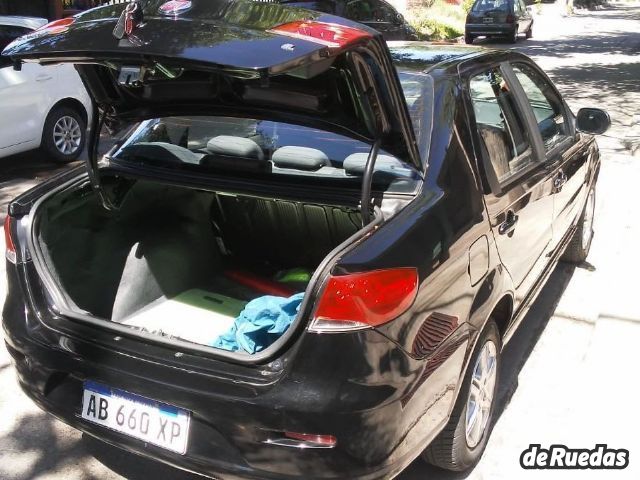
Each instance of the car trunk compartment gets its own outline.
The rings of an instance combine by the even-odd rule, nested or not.
[[[155,181],[129,180],[105,175],[102,180],[110,195],[120,198],[120,208],[112,213],[103,209],[98,197],[87,183],[67,188],[43,199],[32,213],[34,259],[61,295],[71,316],[102,319],[106,325],[127,325],[134,336],[139,332],[154,336],[188,341],[198,345],[213,346],[217,339],[228,330],[249,301],[267,298],[272,292],[282,304],[289,295],[300,294],[312,290],[309,280],[331,251],[362,229],[361,215],[356,207],[222,193],[163,184]],[[289,329],[272,334],[253,353],[264,351]],[[304,320],[290,311],[295,323]],[[227,350],[223,342],[216,345]]]

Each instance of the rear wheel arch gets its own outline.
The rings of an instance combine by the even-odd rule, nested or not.
[[[514,305],[513,296],[510,294],[504,294],[493,308],[489,318],[495,322],[502,338],[503,338],[510,323],[513,315]]]
[[[469,377],[474,368],[475,355],[489,331],[493,331],[498,355],[500,355],[502,340],[513,314],[514,302],[513,293],[497,286],[510,285],[511,278],[504,269],[496,268],[485,279],[483,284],[491,284],[496,294],[491,296],[480,303],[482,308],[475,313],[479,316],[481,310],[484,317],[482,321],[475,325],[477,331],[468,348],[468,355],[460,377],[455,399],[449,412],[448,420],[438,435],[428,446],[422,454],[423,458],[429,463],[448,470],[461,471],[466,470],[475,464],[480,458],[492,429],[492,419],[493,413],[491,413],[481,442],[470,451],[479,450],[475,453],[461,452],[460,429],[460,417],[462,409],[462,403],[468,395],[468,387]],[[496,382],[494,389],[494,395],[499,387]],[[481,286],[478,292],[483,291]],[[486,307],[491,304],[491,308]]]
[[[485,276],[475,293],[475,297],[469,314],[468,321],[476,331],[481,331],[487,323],[492,319],[495,321],[500,331],[501,336],[503,336],[510,321],[515,307],[514,296],[515,289],[510,275],[506,269],[502,264],[499,264]]]

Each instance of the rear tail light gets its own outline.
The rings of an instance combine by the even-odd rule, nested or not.
[[[418,274],[415,268],[407,267],[336,276],[330,276],[322,294],[309,330],[316,332],[330,332],[349,331],[379,326],[396,318],[405,312],[413,303],[417,294],[418,282]]]
[[[6,252],[5,256],[11,263],[15,264],[17,260],[16,248],[12,236],[12,230],[14,221],[13,217],[7,215],[5,219],[4,225],[4,229],[5,241]]]
[[[61,33],[67,30],[71,24],[73,24],[75,20],[72,16],[67,18],[60,19],[49,23],[41,27],[36,30],[38,32],[42,32],[46,31],[46,33],[52,34]]]
[[[506,23],[514,23],[515,19],[513,15],[512,14],[508,14],[506,18]]]
[[[336,24],[312,21],[296,21],[289,23],[283,24],[268,30],[268,32],[295,38],[314,42],[332,48],[342,48],[366,38],[372,37],[368,32],[351,27]]]

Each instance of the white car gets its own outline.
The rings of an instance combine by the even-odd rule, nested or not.
[[[67,162],[77,159],[84,149],[87,133],[87,126],[92,114],[92,103],[76,70],[72,65],[41,66],[37,64],[29,63],[23,64],[20,71],[15,70],[9,58],[0,55],[0,158],[41,147],[51,160],[59,162]],[[20,36],[28,34],[47,24],[46,19],[28,17],[0,16],[0,52],[11,42]]]

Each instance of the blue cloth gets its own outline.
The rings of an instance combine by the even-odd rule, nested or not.
[[[265,296],[255,299],[248,303],[227,332],[216,339],[210,345],[214,347],[231,351],[237,351],[241,349],[251,354],[264,350],[278,339],[289,327],[297,315],[304,293],[299,293],[288,298],[273,296]]]

